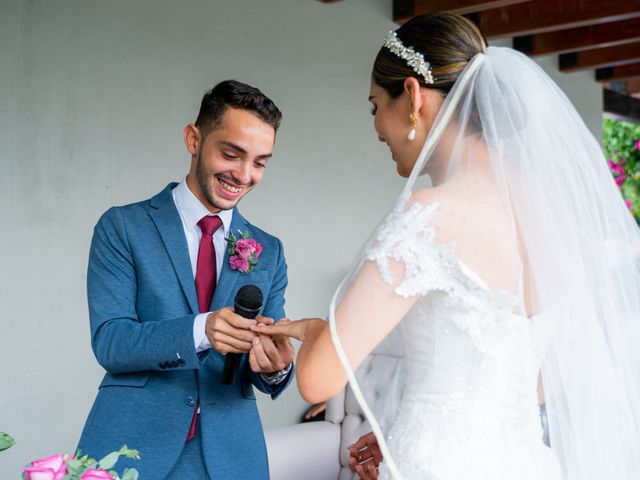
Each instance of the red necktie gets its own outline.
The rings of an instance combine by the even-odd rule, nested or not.
[[[215,289],[217,273],[215,249],[213,243],[213,235],[218,228],[222,225],[221,219],[216,216],[204,216],[198,223],[202,233],[198,254],[195,284],[200,314],[209,311]],[[198,399],[194,413],[188,435],[186,441],[188,442],[194,438],[196,429],[197,415],[199,404]]]
[[[198,223],[202,233],[198,254],[195,282],[199,308],[200,313],[204,313],[209,311],[214,290],[215,290],[217,273],[215,249],[213,245],[213,233],[223,224],[218,216],[204,216]]]

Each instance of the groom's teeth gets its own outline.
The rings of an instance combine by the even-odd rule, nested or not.
[[[242,190],[240,188],[234,187],[228,184],[223,181],[221,181],[221,184],[224,189],[230,192],[234,193],[238,193]]]

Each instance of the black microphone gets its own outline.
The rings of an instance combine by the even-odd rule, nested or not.
[[[249,284],[240,288],[236,295],[234,302],[234,309],[235,313],[247,319],[254,319],[262,307],[263,299],[262,291],[257,286]],[[221,383],[225,385],[230,385],[235,383],[236,376],[243,354],[239,353],[226,353],[224,367],[221,379]]]

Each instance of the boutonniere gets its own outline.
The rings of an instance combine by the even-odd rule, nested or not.
[[[246,273],[251,272],[256,266],[263,247],[262,243],[257,243],[254,238],[249,238],[249,233],[246,229],[237,240],[232,231],[226,240],[229,244],[229,261],[231,269]]]

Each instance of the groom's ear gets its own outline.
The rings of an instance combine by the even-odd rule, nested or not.
[[[196,155],[200,147],[201,141],[201,133],[198,127],[193,124],[189,124],[184,128],[183,133],[184,141],[188,151],[193,155]]]

